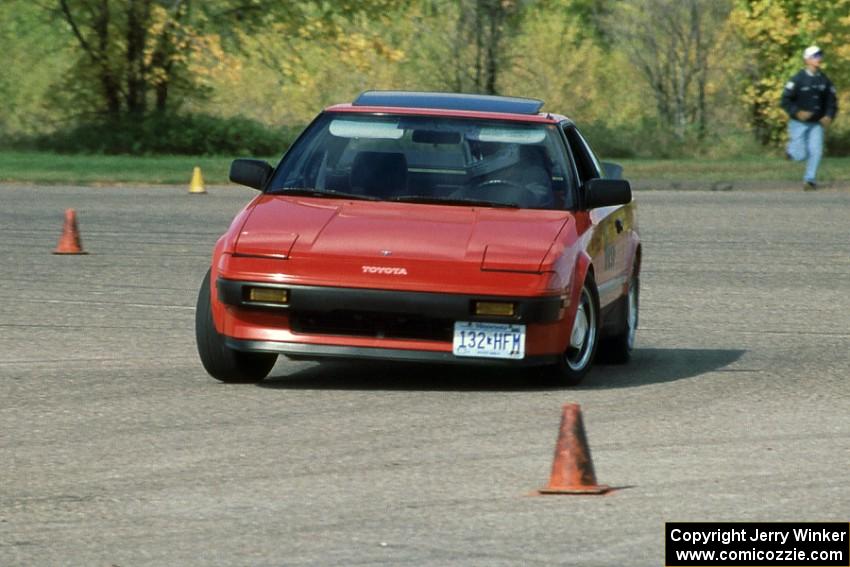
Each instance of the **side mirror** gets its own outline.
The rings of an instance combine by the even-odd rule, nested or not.
[[[624,205],[630,203],[632,199],[632,193],[629,181],[618,179],[608,179],[596,178],[588,180],[583,186],[584,200],[585,208],[590,209],[609,206]]]
[[[261,160],[251,159],[237,159],[232,162],[229,173],[229,177],[230,181],[238,184],[247,186],[258,190],[262,190],[272,173],[274,168],[266,162]]]
[[[622,179],[623,167],[619,164],[611,162],[607,162],[603,161],[601,163],[603,171],[603,177],[607,179]]]

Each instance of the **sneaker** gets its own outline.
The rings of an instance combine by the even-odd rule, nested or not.
[[[804,188],[803,186],[804,191],[813,191],[817,189],[817,184],[814,182],[810,181],[806,181],[804,184]]]

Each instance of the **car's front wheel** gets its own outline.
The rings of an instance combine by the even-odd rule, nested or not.
[[[605,356],[603,361],[614,364],[625,364],[631,359],[639,320],[639,277],[635,269],[629,281],[629,286],[625,301],[625,312],[622,330],[618,334],[603,340],[600,346],[600,353]]]
[[[277,354],[271,353],[250,353],[237,351],[226,346],[223,336],[217,332],[212,316],[210,293],[210,272],[208,271],[201,286],[197,300],[195,321],[197,349],[204,368],[213,377],[223,382],[256,382],[266,377],[276,362]]]
[[[599,307],[597,291],[592,276],[588,275],[580,294],[569,341],[557,364],[544,369],[544,378],[547,382],[555,385],[572,386],[579,384],[591,367],[595,354],[599,338]]]

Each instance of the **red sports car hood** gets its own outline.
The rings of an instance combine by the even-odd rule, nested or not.
[[[413,264],[440,264],[444,270],[457,263],[483,270],[539,272],[545,256],[559,233],[572,218],[568,212],[554,211],[335,200],[265,195],[261,197],[241,230],[234,253],[240,255],[296,260],[355,262],[362,265],[363,272],[391,275],[409,271]]]

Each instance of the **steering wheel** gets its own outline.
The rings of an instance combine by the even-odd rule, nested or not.
[[[506,179],[491,179],[482,182],[474,186],[470,192],[477,198],[487,198],[482,192],[492,192],[490,193],[498,199],[490,199],[503,203],[514,203],[522,207],[534,207],[542,205],[540,193],[529,187]]]
[[[486,180],[479,183],[473,187],[473,191],[486,190],[494,190],[501,186],[515,190],[524,191],[525,187],[517,183],[503,179],[489,179],[491,180]]]

